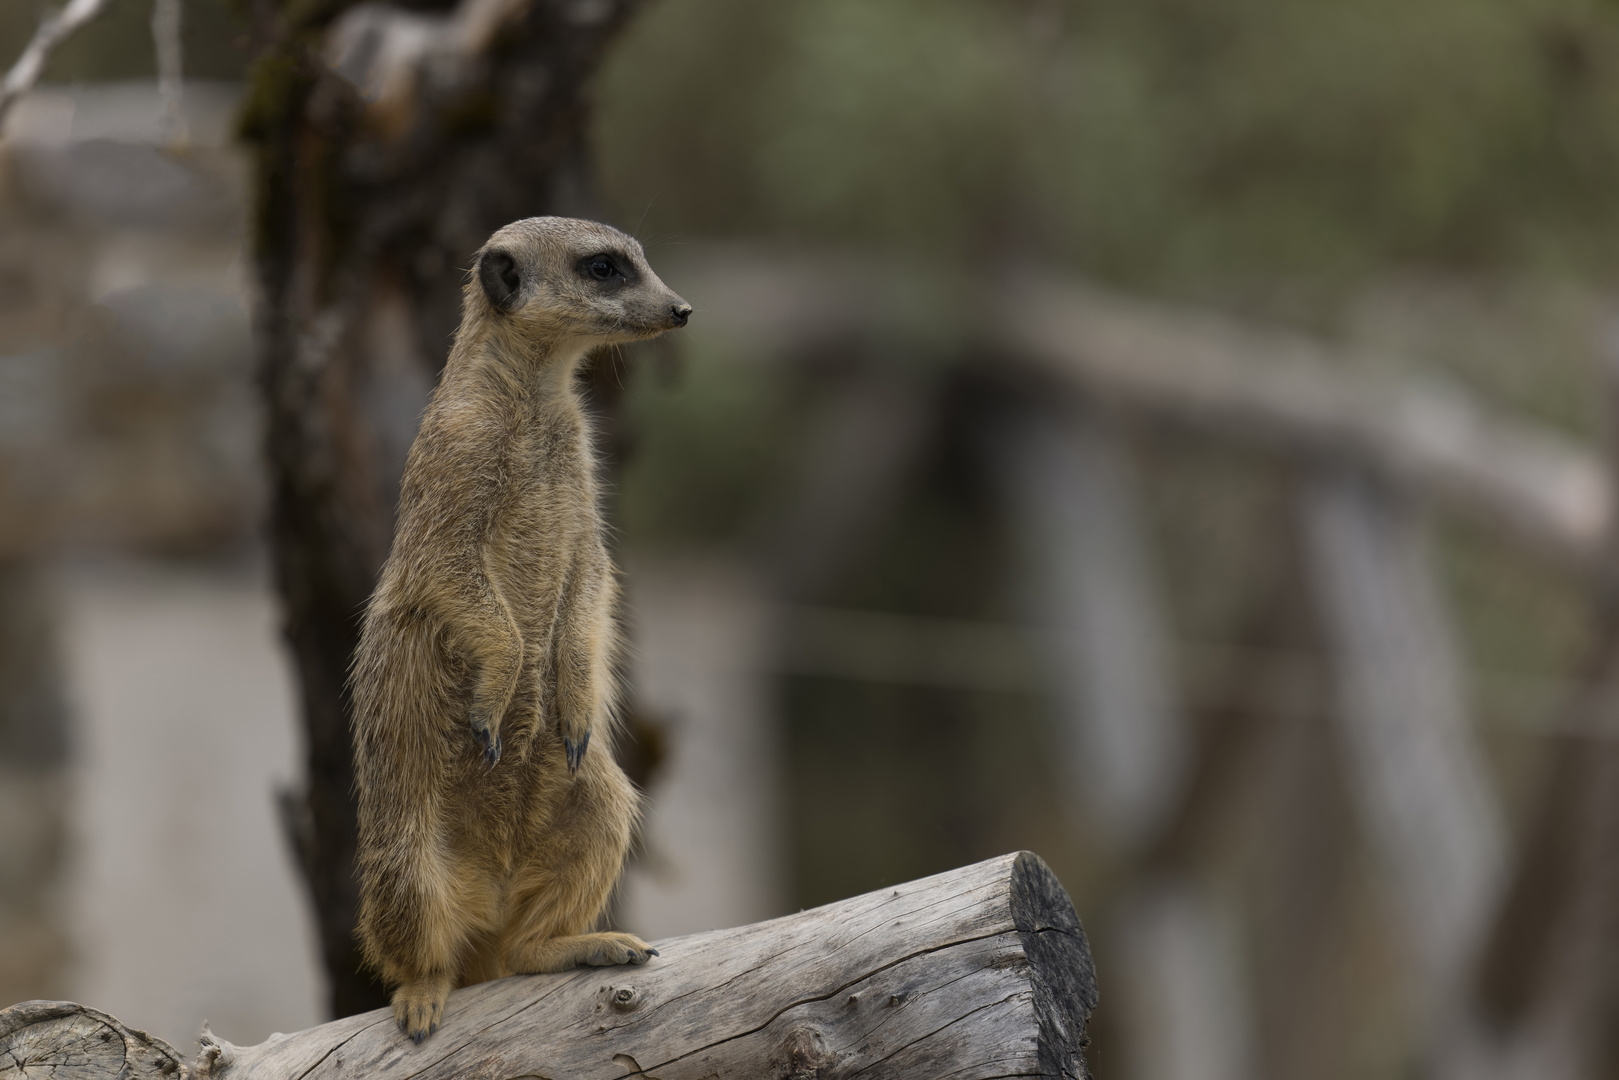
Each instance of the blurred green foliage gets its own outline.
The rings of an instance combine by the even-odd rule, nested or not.
[[[1458,381],[1501,410],[1598,443],[1609,418],[1591,340],[1619,254],[1619,5],[1593,0],[689,0],[650,0],[599,73],[596,130],[604,215],[640,233],[658,266],[683,238],[729,237],[865,250],[875,276],[915,258],[972,268],[1031,261],[1127,289],[1288,323],[1356,347],[1391,376]],[[1111,871],[1055,803],[1045,701],[795,677],[783,682],[799,902],[810,903],[1021,845],[1053,855],[1070,889],[1098,904]],[[685,349],[680,380],[632,364],[627,400],[636,449],[626,460],[621,517],[627,546],[704,542],[753,547],[773,511],[792,499],[793,460],[819,400],[802,367]],[[1293,542],[1292,462],[1142,430],[1132,436],[1145,526],[1179,652],[1187,719],[1201,727],[1221,705],[1208,691],[1245,675],[1242,642],[1278,593],[1308,597]],[[1520,813],[1540,760],[1535,732],[1554,717],[1590,625],[1580,588],[1474,523],[1444,521],[1435,532],[1488,755],[1509,814]],[[970,618],[1017,619],[995,478],[965,445],[984,405],[970,379],[944,394],[940,432],[856,561],[812,603]],[[1388,1075],[1403,1055],[1398,1018],[1366,1023]],[[1279,664],[1315,647],[1303,640],[1273,646]]]
[[[684,233],[781,234],[971,259],[1038,255],[1119,283],[1196,292],[1295,276],[1333,288],[1396,264],[1610,266],[1616,220],[1613,181],[1619,170],[1619,9],[1589,0],[927,0],[654,0],[615,52],[598,85],[603,174],[614,211],[632,223],[652,200],[655,227]]]
[[[611,55],[595,87],[601,184],[609,216],[640,229],[654,256],[673,237],[726,235],[871,249],[878,274],[886,251],[967,265],[1034,259],[1116,285],[1291,322],[1397,359],[1395,375],[1456,379],[1499,407],[1595,440],[1607,422],[1589,340],[1619,248],[1619,6],[1590,0],[848,0],[652,0]],[[1188,453],[1149,469],[1172,598],[1188,631],[1215,636],[1240,605],[1216,584],[1251,580],[1236,564],[1220,569],[1214,548],[1264,552],[1253,540],[1210,548],[1205,536],[1275,530],[1244,515],[1241,481],[1204,484]],[[681,396],[688,426],[665,414],[659,453],[630,463],[629,494],[639,469],[658,470],[659,507],[702,505],[704,483],[682,463],[723,438],[697,414],[722,405],[747,420],[749,465],[781,453],[783,396],[754,370],[732,386],[726,359],[690,354],[687,373],[722,395],[706,404]],[[1552,595],[1544,629],[1505,598],[1528,588],[1490,557],[1491,575],[1456,570],[1463,625],[1490,663],[1554,670],[1576,645],[1567,625],[1578,599]],[[631,537],[671,534],[650,502],[625,498]],[[630,387],[649,417],[674,403],[640,380]]]

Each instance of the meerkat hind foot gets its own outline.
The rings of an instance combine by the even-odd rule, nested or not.
[[[434,974],[407,981],[394,991],[392,1002],[395,1018],[401,1031],[418,1044],[433,1033],[439,1025],[451,986],[449,975]]]
[[[513,959],[512,966],[515,971],[530,974],[563,972],[582,966],[639,965],[660,954],[641,939],[631,934],[619,932],[602,932],[547,939],[521,949]]]

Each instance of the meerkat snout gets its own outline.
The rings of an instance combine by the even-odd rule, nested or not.
[[[687,323],[690,315],[693,309],[691,305],[687,303],[681,302],[674,305],[671,309],[671,314],[675,327],[684,327]]]

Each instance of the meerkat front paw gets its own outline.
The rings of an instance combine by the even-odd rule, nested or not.
[[[400,1030],[418,1044],[435,1031],[440,1022],[450,989],[450,978],[445,974],[432,974],[406,982],[393,992],[392,1003],[395,1017]]]
[[[493,768],[499,761],[502,751],[502,744],[498,730],[492,727],[487,717],[474,713],[470,718],[469,723],[475,739],[482,749],[486,767]]]
[[[515,973],[531,974],[564,972],[582,966],[598,967],[644,964],[659,953],[635,935],[619,932],[596,932],[587,934],[534,940],[518,945],[506,958],[510,968]]]

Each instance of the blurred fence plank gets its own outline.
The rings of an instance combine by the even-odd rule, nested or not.
[[[1619,702],[1619,605],[1610,591],[1592,591],[1593,633],[1573,691],[1561,707],[1563,721],[1530,811],[1479,972],[1475,1026],[1494,1049],[1506,1045],[1525,1061],[1514,1074],[1497,1069],[1497,1075],[1548,1080],[1619,1075],[1619,1042],[1614,1021],[1619,1006],[1619,840]],[[1599,362],[1605,379],[1610,427],[1619,413],[1619,322],[1610,322],[1600,340]],[[1610,539],[1609,560],[1619,553],[1619,543]],[[1610,439],[1609,460],[1614,463],[1619,449]]]
[[[1054,410],[1031,405],[1001,422],[996,449],[1023,558],[1018,561],[1046,682],[1054,693],[1061,743],[1056,763],[1064,796],[1076,820],[1100,829],[1114,849],[1138,858],[1153,845],[1185,798],[1191,752],[1151,550],[1137,507],[1135,472],[1118,423],[1089,409]],[[1197,883],[1174,874],[1131,893],[1121,906],[1120,960],[1126,992],[1122,1016],[1131,1075],[1186,1080],[1240,1080],[1253,1075],[1253,1019],[1250,991],[1222,909]]]
[[[1188,746],[1176,696],[1174,669],[1147,541],[1135,507],[1133,471],[1117,430],[1103,418],[1083,411],[1059,413],[1029,408],[1003,424],[1001,457],[1026,579],[1023,583],[1048,681],[1057,699],[1063,743],[1059,760],[1064,789],[1080,817],[1100,822],[1110,842],[1126,850],[1139,847],[1162,825],[1184,782]]]
[[[780,723],[769,658],[775,646],[775,610],[767,604],[757,581],[743,570],[723,563],[636,560],[628,565],[626,605],[634,646],[631,664],[636,713],[655,717],[670,744],[642,830],[642,855],[632,863],[623,888],[621,921],[645,936],[661,936],[749,922],[789,910],[782,837],[787,836]]]
[[[1236,933],[1213,898],[1194,882],[1176,877],[1152,882],[1127,894],[1121,906],[1120,982],[1125,992],[1124,1025],[1129,1040],[1130,1076],[1153,1080],[1248,1080],[1256,1075],[1255,1031],[1251,1000]]]
[[[1505,848],[1501,816],[1465,715],[1462,672],[1429,561],[1424,534],[1413,509],[1378,486],[1348,472],[1324,471],[1310,477],[1302,494],[1302,516],[1308,559],[1339,684],[1338,715],[1350,765],[1350,782],[1371,840],[1383,861],[1404,927],[1427,1020],[1453,998],[1478,949],[1503,880]]]

